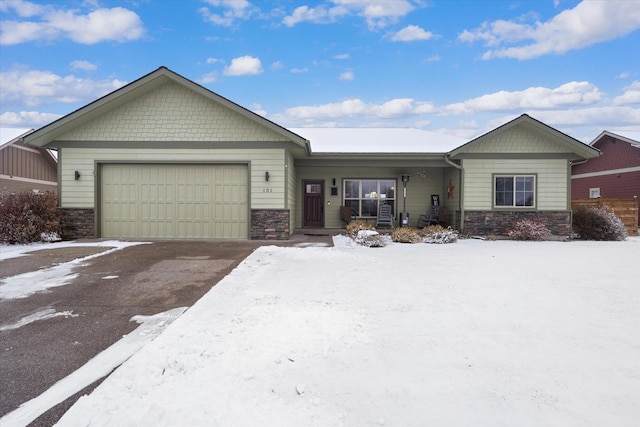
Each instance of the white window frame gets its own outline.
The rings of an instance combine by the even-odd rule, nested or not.
[[[379,210],[380,203],[390,204],[393,209],[394,217],[396,210],[397,190],[398,190],[396,178],[345,178],[343,181],[343,195],[342,199],[344,207],[356,201],[358,206],[357,211],[357,217],[362,218],[376,218]],[[376,200],[376,210],[375,215],[362,215],[362,202]],[[347,197],[347,182],[358,181],[358,197]],[[388,181],[393,182],[393,197],[387,197],[387,193],[381,194],[381,182]],[[375,191],[365,194],[364,195],[362,189],[363,181],[376,181],[376,187]]]
[[[599,187],[595,187],[597,188],[590,188],[589,191],[589,198],[600,198],[601,196]]]
[[[494,174],[492,179],[493,183],[493,207],[497,209],[535,209],[537,204],[537,176],[534,174]],[[498,204],[497,178],[511,178],[512,180],[512,190],[511,188],[512,197],[511,204]],[[532,179],[532,190],[517,190],[518,186],[518,178],[528,178]],[[518,197],[518,193],[523,193],[521,192],[531,193],[532,200],[532,204],[518,205],[517,203]]]

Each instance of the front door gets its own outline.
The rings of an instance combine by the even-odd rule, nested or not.
[[[303,181],[304,192],[303,203],[303,227],[324,227],[324,181]]]

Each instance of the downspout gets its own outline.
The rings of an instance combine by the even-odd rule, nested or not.
[[[464,232],[464,218],[465,214],[463,196],[464,171],[464,168],[460,165],[454,162],[449,159],[448,154],[445,154],[444,159],[446,163],[454,167],[460,171],[459,199],[460,217],[460,224],[461,232]]]

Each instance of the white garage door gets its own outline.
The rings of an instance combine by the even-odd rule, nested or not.
[[[108,164],[101,167],[101,199],[100,220],[102,237],[122,238],[248,238],[248,169],[245,165]]]

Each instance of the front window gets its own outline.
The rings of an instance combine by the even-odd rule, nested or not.
[[[589,197],[592,198],[599,198],[600,196],[600,188],[590,188],[589,191]]]
[[[351,208],[351,212],[352,216],[363,217],[376,217],[380,204],[388,204],[392,206],[392,213],[395,209],[395,197],[396,181],[385,179],[346,179],[344,182],[344,189],[343,193],[344,197],[343,204]]]
[[[494,195],[495,207],[535,207],[535,176],[531,175],[516,175],[514,176],[495,176]]]

